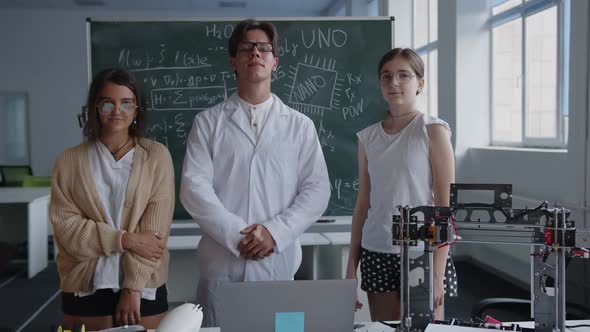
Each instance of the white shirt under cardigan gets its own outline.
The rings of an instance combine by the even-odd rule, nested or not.
[[[383,253],[400,253],[400,247],[392,244],[392,215],[399,215],[398,205],[420,206],[433,205],[434,201],[432,189],[432,173],[429,155],[429,139],[426,126],[433,124],[443,125],[451,134],[449,125],[443,120],[424,114],[419,114],[404,128],[396,134],[389,134],[385,132],[380,122],[370,126],[357,133],[358,138],[364,149],[368,160],[368,171],[370,179],[370,206],[367,217],[362,230],[361,246],[367,250]],[[420,241],[418,246],[412,247],[410,251],[424,251],[424,244]]]
[[[121,229],[121,219],[123,206],[127,189],[128,182],[132,168],[135,149],[132,149],[128,152],[120,159],[116,161],[106,146],[98,140],[95,144],[91,144],[88,151],[90,170],[94,178],[96,190],[105,213],[109,225],[116,229]],[[121,275],[120,262],[121,253],[117,253],[111,256],[103,256],[99,257],[96,267],[93,279],[93,288],[90,292],[76,293],[77,296],[81,297],[94,294],[96,290],[103,289],[112,289],[117,292],[120,288]],[[149,300],[155,300],[156,288],[143,288],[141,298]]]
[[[273,103],[272,94],[267,100],[261,103],[257,104],[251,104],[238,97],[238,101],[241,107],[244,111],[249,119],[252,130],[257,142],[263,128]]]

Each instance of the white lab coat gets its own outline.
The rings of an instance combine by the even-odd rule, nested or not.
[[[257,143],[247,116],[239,104],[236,92],[230,98],[196,116],[188,138],[180,189],[180,202],[203,230],[203,237],[199,244],[197,258],[200,279],[196,298],[204,307],[205,320],[203,326],[219,326],[219,320],[215,313],[219,308],[218,287],[222,282],[280,280],[292,280],[301,262],[301,248],[298,237],[323,214],[328,204],[330,193],[328,173],[323,154],[313,122],[309,118],[285,105],[276,95]],[[243,238],[239,231],[255,223],[264,224],[276,241],[275,252],[268,257],[257,261],[245,259],[239,256],[238,245]],[[245,299],[235,299],[247,305],[255,304]]]

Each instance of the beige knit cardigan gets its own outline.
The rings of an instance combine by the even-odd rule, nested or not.
[[[123,281],[121,287],[136,290],[159,287],[165,283],[167,279],[169,256],[168,250],[156,263],[129,251],[123,252],[120,242],[124,231],[133,232],[152,230],[163,235],[167,241],[172,220],[174,205],[174,172],[170,153],[162,144],[146,139],[139,139],[136,143],[132,168],[125,197],[120,230],[115,229],[106,222],[106,215],[101,204],[90,169],[88,154],[89,142],[66,150],[58,157],[54,165],[51,183],[50,220],[54,228],[54,237],[59,250],[57,258],[57,263],[61,289],[65,292],[84,292],[92,289],[93,278],[98,258],[122,252],[121,262],[123,271]]]

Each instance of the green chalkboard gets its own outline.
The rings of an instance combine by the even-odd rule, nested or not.
[[[356,132],[382,119],[386,107],[379,90],[376,69],[380,57],[392,47],[393,18],[322,20],[313,19],[289,20],[270,20],[276,25],[280,35],[279,66],[273,76],[272,91],[286,104],[310,117],[315,123],[329,169],[332,193],[326,215],[352,215],[358,184],[357,151]],[[236,91],[236,82],[229,60],[227,41],[237,21],[88,21],[90,54],[90,75],[108,67],[123,67],[133,71],[143,85],[148,101],[148,135],[165,144],[169,149],[173,157],[178,188],[186,141],[194,117],[197,113],[222,101]],[[174,219],[190,219],[186,211],[177,203]]]

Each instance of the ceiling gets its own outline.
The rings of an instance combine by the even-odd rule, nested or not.
[[[0,8],[23,9],[56,9],[89,10],[128,10],[149,11],[153,10],[176,11],[191,11],[199,10],[208,12],[241,11],[251,14],[259,10],[266,13],[274,11],[283,12],[290,10],[300,12],[315,13],[319,14],[337,0],[0,0]]]

